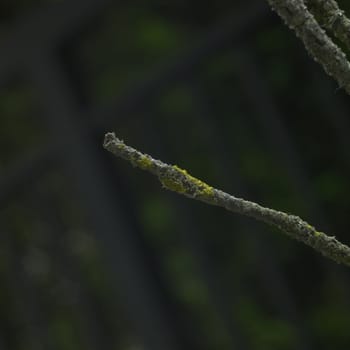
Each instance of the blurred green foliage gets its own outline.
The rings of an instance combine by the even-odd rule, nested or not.
[[[8,165],[11,161],[26,151],[37,147],[45,141],[44,130],[37,117],[38,112],[35,107],[35,103],[32,92],[26,84],[14,84],[2,91],[0,98],[0,111],[2,123],[0,130],[0,166]]]
[[[284,149],[272,146],[257,120],[257,111],[266,120],[266,111],[251,101],[257,86],[246,82],[242,69],[245,57],[251,57],[254,66],[269,89],[267,93],[278,111],[305,173],[305,182],[321,208],[320,223],[326,217],[337,237],[346,241],[349,188],[349,159],[343,159],[330,111],[336,113],[344,97],[309,58],[295,36],[274,17],[238,43],[204,58],[178,81],[157,92],[134,113],[114,116],[113,126],[121,137],[169,163],[177,164],[219,188],[310,219],[315,217],[307,196],[287,165],[290,160]],[[169,297],[178,308],[191,342],[199,349],[232,349],[239,339],[249,349],[296,349],[303,341],[298,322],[317,349],[347,349],[349,345],[348,277],[344,272],[309,249],[289,240],[276,231],[229,213],[181,198],[163,190],[154,179],[119,162],[117,172],[125,184],[125,189],[144,239],[155,257]],[[4,233],[0,239],[0,335],[14,349],[94,349],[88,339],[99,326],[110,348],[130,350],[140,348],[138,337],[123,308],[123,301],[111,286],[110,278],[96,234],[92,230],[73,180],[64,174],[61,162],[57,160],[53,170],[44,174],[26,191],[6,204],[0,215]],[[219,1],[199,6],[189,1],[111,3],[89,31],[82,33],[73,50],[82,73],[88,101],[92,106],[108,103],[131,91],[132,87],[152,78],[176,59],[177,55],[196,46],[209,30],[244,2]],[[46,147],[45,124],[40,113],[40,98],[26,82],[14,81],[3,89],[0,98],[0,164],[2,172],[37,147]],[[18,16],[49,2],[39,1],[7,3],[6,17],[12,21],[15,12]],[[284,310],[285,304],[293,305],[297,319],[292,322]],[[328,100],[320,98],[318,87],[322,85]],[[348,2],[342,1],[343,8],[350,10]],[[45,337],[38,336],[44,328]],[[332,106],[327,112],[325,103]]]

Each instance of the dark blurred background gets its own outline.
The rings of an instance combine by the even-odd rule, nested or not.
[[[0,121],[0,350],[76,350],[119,349],[124,350],[305,349],[350,349],[350,271],[265,225],[179,196],[164,190],[155,178],[110,155],[102,147],[104,132],[113,131],[128,143],[168,163],[177,164],[212,185],[233,194],[303,217],[318,228],[348,243],[350,151],[350,98],[310,59],[301,43],[268,7],[265,1],[210,1],[200,3],[182,0],[117,2],[98,0],[45,1],[41,0],[6,1],[0,4]],[[350,4],[344,0],[340,5],[350,11]]]

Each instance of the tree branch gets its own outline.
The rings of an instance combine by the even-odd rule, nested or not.
[[[308,10],[303,0],[267,0],[270,5],[279,15],[291,29],[295,31],[297,36],[301,38],[307,50],[316,62],[319,62],[327,73],[337,81],[340,87],[344,88],[350,96],[350,65],[343,51],[336,45],[332,41],[325,32],[319,25],[312,14]]]
[[[287,214],[283,212],[263,207],[256,203],[232,196],[220,190],[214,188],[187,173],[187,171],[182,169],[175,165],[169,165],[159,160],[153,159],[150,155],[144,154],[133,148],[127,145],[121,140],[116,137],[114,133],[107,133],[105,136],[103,147],[115,155],[128,161],[134,166],[150,172],[158,177],[164,188],[168,189],[191,198],[213,205],[222,207],[233,212],[251,217],[274,226],[280,229],[289,236],[295,239],[303,242],[321,253],[325,256],[345,265],[350,266],[350,248],[337,240],[333,237],[328,236],[324,233],[318,231],[312,226],[297,216]]]
[[[348,50],[350,50],[350,20],[344,15],[344,11],[340,9],[336,1],[334,0],[306,0],[307,5],[309,6],[310,10],[315,16],[319,22],[321,26],[327,29],[334,34],[337,38],[345,44]]]

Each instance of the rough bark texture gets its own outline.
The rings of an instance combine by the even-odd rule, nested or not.
[[[190,175],[184,170],[175,165],[169,165],[159,160],[155,160],[151,156],[144,154],[129,146],[116,137],[114,133],[106,133],[104,141],[103,147],[117,156],[128,160],[132,165],[148,171],[157,176],[162,184],[165,188],[186,196],[190,198],[196,199],[212,205],[220,206],[230,211],[251,217],[277,227],[291,237],[305,243],[321,253],[337,262],[350,266],[350,248],[337,240],[333,237],[328,236],[324,233],[318,231],[312,226],[297,216],[287,214],[283,212],[263,207],[256,203],[232,196],[220,190],[215,189],[202,181]]]
[[[339,40],[343,42],[348,50],[350,50],[350,20],[345,16],[344,12],[339,7],[336,1],[332,0],[307,0],[306,3],[322,27],[327,29],[336,36]]]
[[[348,94],[350,94],[350,65],[343,51],[336,45],[331,40],[317,22],[312,14],[310,13],[303,0],[267,0],[270,5],[279,15],[291,29],[293,29],[298,37],[300,37],[309,53],[315,61],[320,63],[323,67],[325,71],[337,81],[340,87],[345,89]]]

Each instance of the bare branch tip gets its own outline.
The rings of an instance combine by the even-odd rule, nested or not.
[[[116,136],[114,132],[108,132],[107,134],[106,132],[103,143],[103,147],[106,149],[108,149],[108,147],[111,143],[116,142],[122,142]]]

